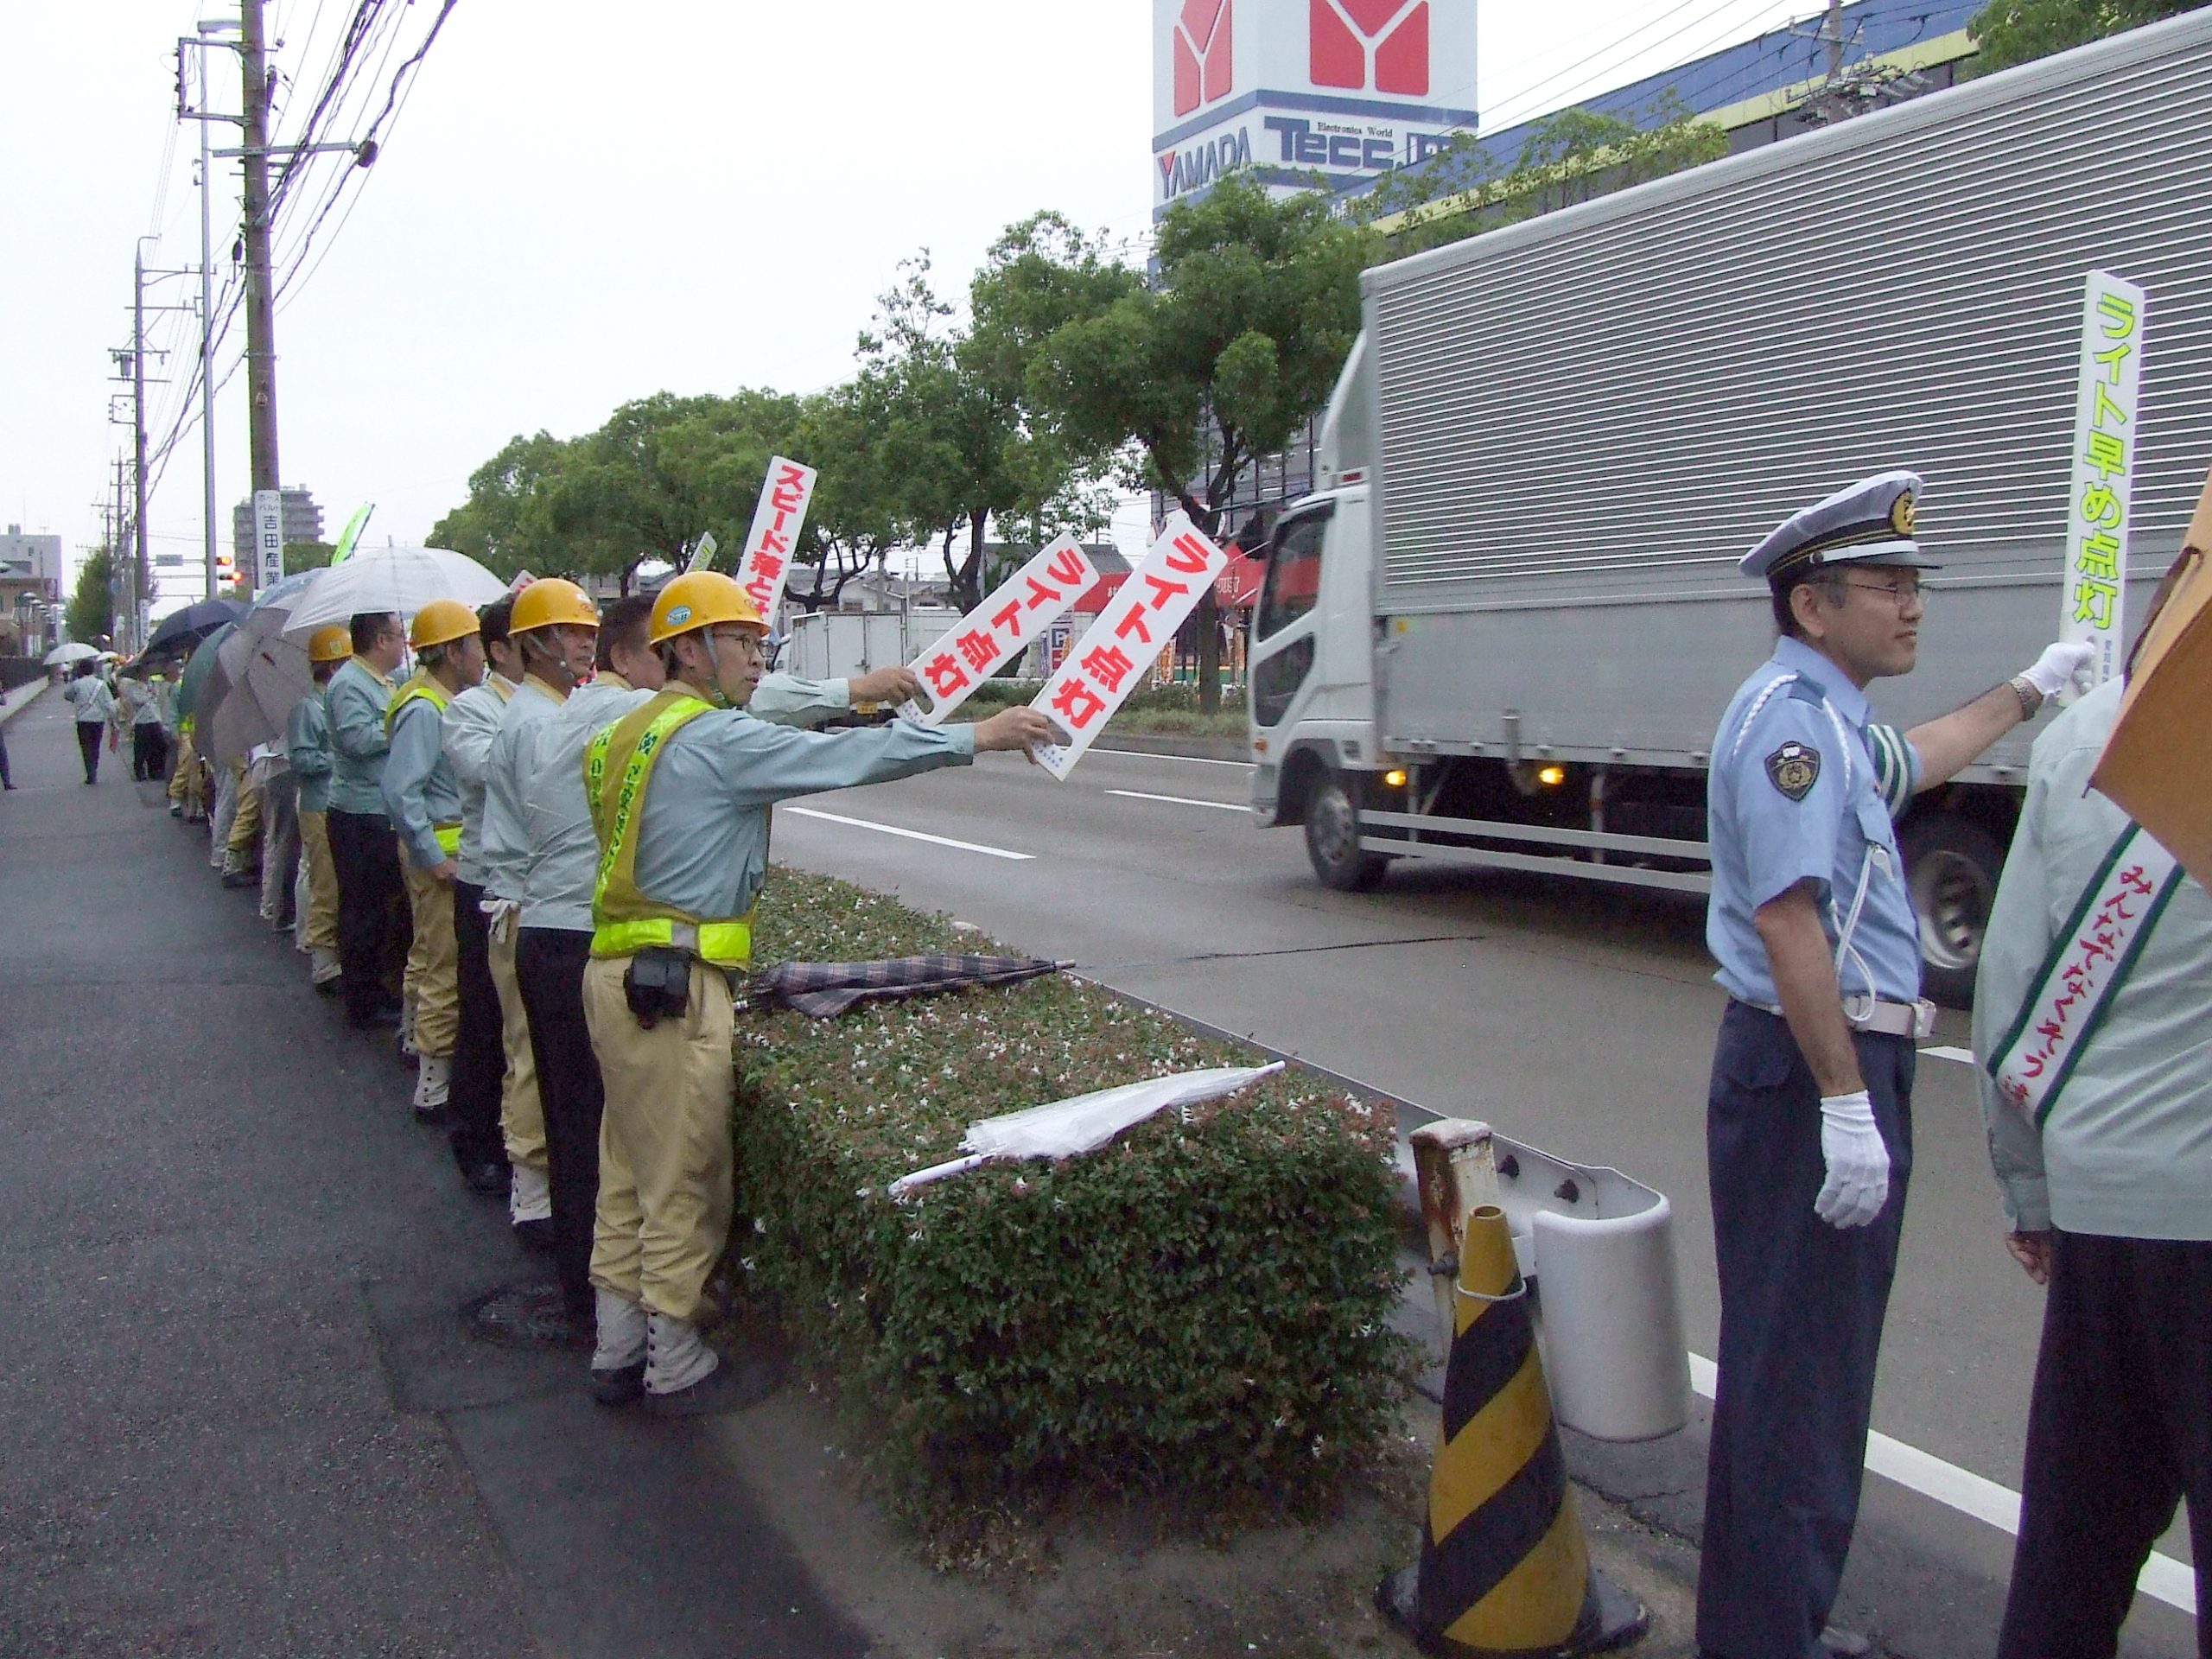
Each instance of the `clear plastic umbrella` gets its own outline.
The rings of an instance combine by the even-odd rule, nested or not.
[[[473,558],[450,550],[415,547],[384,547],[359,550],[343,564],[329,569],[291,605],[283,632],[302,638],[323,626],[345,624],[355,614],[395,613],[408,619],[433,600],[452,598],[474,609],[505,596],[508,585]]]
[[[72,641],[57,646],[43,658],[43,664],[49,667],[73,664],[78,661],[96,658],[100,654],[98,648],[82,642]]]
[[[1171,1107],[1184,1107],[1236,1092],[1284,1068],[1281,1061],[1262,1066],[1209,1068],[1117,1086],[972,1123],[960,1144],[968,1155],[907,1174],[890,1185],[890,1197],[902,1198],[917,1187],[963,1173],[990,1161],[1040,1157],[1060,1159],[1097,1149],[1129,1128]]]

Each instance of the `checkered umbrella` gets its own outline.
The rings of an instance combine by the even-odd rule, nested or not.
[[[882,960],[839,963],[784,963],[751,978],[747,989],[747,1004],[757,1008],[788,1007],[817,1019],[833,1017],[862,1002],[894,1001],[975,986],[1008,984],[1062,970],[1073,963],[1005,956],[930,954]]]

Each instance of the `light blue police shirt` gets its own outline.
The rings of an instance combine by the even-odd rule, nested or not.
[[[1845,997],[1909,1003],[1920,995],[1921,957],[1917,929],[1891,823],[1891,801],[1910,795],[1910,785],[1889,795],[1875,758],[1885,740],[1869,734],[1870,707],[1864,694],[1834,664],[1802,641],[1786,638],[1732,698],[1714,739],[1708,779],[1708,838],[1713,867],[1707,942],[1720,967],[1715,979],[1733,998],[1767,1008],[1779,1002],[1766,953],[1754,921],[1756,910],[1802,881],[1812,880],[1831,947],[1841,935],[1866,874],[1865,901],[1838,977]],[[1869,845],[1886,851],[1886,862],[1866,868]]]

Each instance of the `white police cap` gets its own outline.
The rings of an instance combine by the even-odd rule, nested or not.
[[[1922,554],[1915,538],[1916,500],[1923,485],[1918,474],[1898,469],[1864,480],[1795,513],[1739,561],[1742,574],[1780,584],[1832,564],[1847,563],[1938,569]]]

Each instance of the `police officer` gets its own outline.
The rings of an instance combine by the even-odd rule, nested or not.
[[[437,600],[424,605],[413,621],[409,641],[418,657],[418,671],[392,696],[388,715],[390,751],[382,781],[386,814],[398,838],[398,851],[414,927],[408,970],[414,1008],[413,1036],[419,1071],[412,1104],[420,1118],[438,1115],[448,1101],[452,1052],[457,1030],[457,965],[454,906],[462,804],[458,784],[443,751],[442,715],[454,697],[482,680],[486,664],[477,614],[458,601]]]
[[[301,921],[300,944],[310,956],[312,982],[320,995],[336,995],[341,970],[338,952],[339,893],[327,826],[333,766],[325,690],[332,677],[353,653],[347,629],[334,625],[317,629],[310,638],[308,652],[314,683],[288,715],[285,741],[287,760],[297,784],[297,816],[307,894]]]
[[[701,1339],[696,1322],[705,1282],[725,1245],[732,1210],[732,974],[751,959],[751,912],[766,874],[769,804],[779,798],[893,779],[969,761],[977,751],[1019,749],[1049,738],[1049,722],[1029,708],[1007,709],[977,725],[927,728],[903,721],[881,728],[817,734],[772,726],[743,711],[764,671],[765,623],[751,599],[730,577],[703,570],[673,579],[655,601],[651,636],[670,677],[660,693],[595,734],[586,751],[586,772],[601,851],[582,1001],[606,1095],[592,1281],[598,1294],[594,1393],[611,1404],[640,1389],[656,1414],[688,1415],[731,1408],[747,1391]]]
[[[1914,792],[1945,780],[2065,684],[2088,660],[2087,645],[2052,645],[2031,669],[1953,713],[1903,734],[1872,725],[1866,685],[1915,666],[1925,559],[1914,537],[1919,478],[1902,470],[1866,480],[1798,512],[1744,557],[1740,569],[1769,582],[1781,640],[1732,699],[1715,736],[1707,788],[1713,884],[1707,933],[1729,1000],[1717,1044],[1708,1099],[1708,1155],[1722,1313],[1699,1592],[1698,1643],[1708,1659],[1806,1659],[1815,1653],[1864,1651],[1863,1641],[1826,1628],[1856,1515],[1878,1343],[1897,1255],[1911,1151],[1910,1105],[1916,1047],[1934,1014],[1920,999],[1919,937],[1891,816]]]

